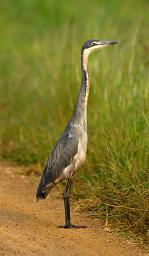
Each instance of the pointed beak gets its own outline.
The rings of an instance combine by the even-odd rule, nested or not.
[[[118,44],[120,42],[118,41],[96,41],[98,42],[94,42],[98,45],[105,46]]]
[[[117,41],[95,41],[94,44],[91,49],[92,49],[91,52],[95,50],[101,49],[107,46],[114,45],[120,43]]]

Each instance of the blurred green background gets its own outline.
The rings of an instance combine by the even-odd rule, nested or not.
[[[52,147],[62,132],[72,113],[79,89],[81,77],[80,68],[80,53],[83,42],[89,38],[115,40],[122,41],[118,46],[108,48],[91,55],[89,62],[89,69],[91,85],[88,109],[88,125],[89,143],[86,163],[81,169],[76,177],[76,185],[74,189],[74,196],[81,197],[84,204],[81,204],[83,209],[92,211],[99,216],[104,218],[108,210],[108,218],[113,221],[122,230],[132,233],[145,241],[149,226],[149,53],[149,42],[147,38],[149,25],[149,2],[145,0],[129,0],[124,1],[116,0],[105,1],[101,0],[83,1],[21,0],[2,0],[0,4],[0,126],[0,141],[1,159],[10,159],[18,163],[28,165],[39,164],[43,166]]]

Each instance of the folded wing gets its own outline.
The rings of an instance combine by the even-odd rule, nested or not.
[[[78,150],[78,143],[79,143],[77,135],[75,132],[68,131],[63,135],[55,146],[50,155],[47,162],[41,179],[37,190],[36,198],[39,199],[45,198],[52,188],[56,185],[55,181],[60,177],[64,169],[71,164],[72,161]]]

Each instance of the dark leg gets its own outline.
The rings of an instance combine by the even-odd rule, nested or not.
[[[72,183],[71,179],[68,179],[64,192],[64,200],[65,216],[65,228],[70,228],[72,227],[70,217],[70,192]]]
[[[86,226],[76,226],[71,224],[70,211],[70,192],[72,184],[72,183],[71,179],[68,179],[64,192],[64,200],[65,216],[65,226],[61,226],[59,227],[70,228],[86,228]]]

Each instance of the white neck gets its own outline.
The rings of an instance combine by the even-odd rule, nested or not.
[[[82,68],[87,72],[88,59],[90,52],[88,49],[86,49],[83,51],[82,58],[82,66],[83,64]]]

